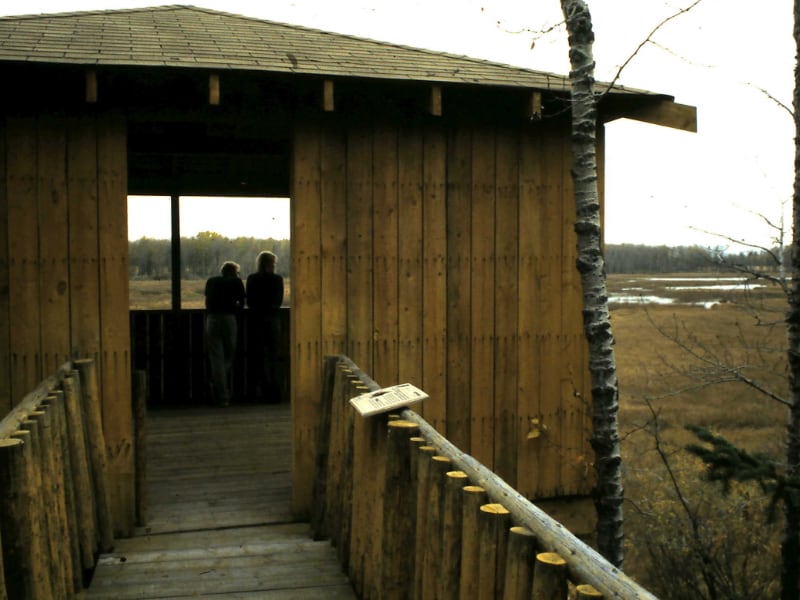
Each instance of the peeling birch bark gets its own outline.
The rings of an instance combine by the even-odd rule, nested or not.
[[[600,210],[597,183],[596,146],[597,117],[594,84],[593,34],[591,16],[584,0],[560,0],[569,36],[570,77],[571,85],[573,176],[575,191],[576,216],[575,229],[578,241],[577,267],[582,281],[584,330],[588,341],[591,382],[593,430],[591,444],[594,451],[597,480],[595,503],[597,514],[597,539],[599,552],[615,566],[621,567],[623,562],[623,492],[620,447],[617,416],[619,395],[613,346],[614,341],[610,324],[600,221]]]

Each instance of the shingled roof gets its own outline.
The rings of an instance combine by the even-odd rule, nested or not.
[[[562,91],[569,90],[567,77],[472,58],[388,43],[185,5],[6,17],[0,18],[0,61],[86,65],[126,65],[256,71],[449,83],[462,83]],[[619,87],[613,90],[618,93],[648,93]]]

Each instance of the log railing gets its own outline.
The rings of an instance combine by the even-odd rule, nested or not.
[[[66,363],[31,392],[0,421],[0,565],[0,599],[25,600],[47,598],[74,598],[83,589],[100,553],[110,551],[113,545],[113,526],[110,512],[105,447],[102,430],[96,365],[89,359]]]
[[[546,598],[552,600],[572,598],[651,599],[655,598],[475,459],[457,449],[411,409],[363,418],[349,405],[348,398],[380,387],[345,356],[326,357],[322,386],[321,418],[312,515],[312,534],[316,539],[330,538],[360,598],[403,599],[517,599]]]

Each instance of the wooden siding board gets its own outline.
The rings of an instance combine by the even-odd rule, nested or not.
[[[445,421],[447,414],[447,232],[446,139],[441,127],[431,126],[424,131],[423,146],[422,253],[422,387],[430,397],[419,409],[424,418],[441,432],[445,433]]]
[[[373,219],[373,136],[370,128],[354,128],[349,131],[347,153],[347,195],[348,217],[347,228],[348,250],[348,291],[347,295],[348,327],[348,355],[365,373],[373,373]]]
[[[494,383],[495,298],[496,178],[495,132],[487,128],[476,128],[472,135],[471,191],[472,197],[470,268],[470,395],[471,399],[470,416],[470,444],[472,456],[494,471],[494,404],[495,400]]]
[[[42,346],[42,367],[45,374],[53,372],[68,359],[70,352],[69,303],[68,230],[64,225],[67,221],[66,136],[66,123],[64,119],[44,117],[38,120],[38,161],[37,206],[40,232],[39,248],[40,260],[39,283],[40,292],[39,303],[43,335]]]
[[[322,315],[323,350],[325,354],[346,354],[347,312],[347,215],[345,170],[346,164],[346,146],[344,133],[339,128],[325,127],[322,132],[321,165],[321,250],[322,254],[321,269],[321,292],[325,309]]]
[[[518,304],[518,357],[517,370],[518,384],[517,425],[520,429],[517,448],[517,487],[526,497],[534,497],[539,487],[542,439],[528,436],[535,433],[535,421],[541,416],[539,381],[541,369],[537,333],[541,326],[540,312],[541,294],[539,269],[542,262],[537,255],[537,249],[540,243],[540,205],[542,201],[542,183],[544,167],[542,137],[540,128],[521,134],[519,175]]]
[[[97,152],[95,123],[92,118],[82,117],[70,121],[68,135],[67,169],[69,202],[68,212],[69,217],[70,295],[71,302],[70,313],[72,335],[71,339],[72,353],[76,357],[99,359],[100,343],[98,241]]]
[[[37,164],[36,121],[30,118],[11,118],[8,122],[8,141],[7,168],[9,281],[14,281],[14,293],[9,295],[10,330],[12,401],[15,404],[42,379],[40,359],[41,345],[41,330],[39,300],[38,213],[31,208],[36,206],[36,174]]]
[[[127,222],[127,169],[126,126],[122,117],[111,115],[98,119],[97,136],[99,277],[101,293],[99,307],[101,362],[101,384],[103,407],[103,423],[108,452],[109,485],[115,510],[117,527],[121,533],[131,535],[135,526],[134,445],[133,419],[131,411],[131,392]],[[182,358],[189,355],[181,352]]]
[[[9,274],[9,238],[8,201],[7,188],[8,184],[7,157],[7,128],[5,119],[0,119],[0,413],[4,414],[12,409],[11,381],[10,311],[9,304],[10,283]]]
[[[399,299],[398,274],[398,135],[395,129],[382,125],[375,130],[373,150],[372,212],[373,234],[373,352],[373,379],[383,386],[398,384]]]
[[[559,494],[570,495],[588,491],[584,475],[585,433],[582,422],[588,415],[584,402],[591,397],[584,388],[584,374],[587,368],[582,315],[583,302],[582,283],[576,266],[577,252],[577,235],[574,228],[576,217],[574,183],[571,173],[572,159],[572,147],[568,136],[563,136],[561,140],[563,225],[562,258],[562,316],[560,348],[561,390],[557,425],[560,438],[558,442],[561,469],[558,488]]]
[[[423,277],[422,268],[423,246],[423,141],[421,129],[415,127],[400,132],[398,147],[398,181],[399,187],[398,210],[398,246],[399,262],[398,285],[398,379],[402,382],[408,381],[419,387],[423,387],[422,346]]]
[[[516,486],[517,470],[517,436],[520,429],[517,425],[518,395],[518,323],[519,301],[518,287],[519,193],[518,189],[519,173],[519,155],[517,135],[507,130],[498,133],[496,145],[496,189],[495,284],[495,363],[494,458],[495,472],[512,486]]]
[[[318,132],[309,126],[296,130],[293,157],[293,190],[291,222],[293,291],[292,296],[293,307],[291,312],[292,358],[291,382],[293,431],[292,458],[292,510],[298,517],[309,514],[317,438],[317,422],[322,366],[320,341],[321,333],[321,296],[320,239],[321,232],[320,141]]]
[[[447,438],[458,447],[470,452],[471,393],[470,386],[470,344],[471,340],[470,327],[471,306],[470,302],[471,278],[471,192],[472,154],[471,131],[461,129],[450,132],[448,138],[447,161],[447,380]]]
[[[541,475],[538,496],[557,496],[561,483],[561,447],[563,434],[559,426],[563,418],[562,393],[564,366],[569,357],[561,354],[563,347],[562,294],[564,290],[564,259],[562,255],[565,219],[564,214],[564,179],[565,169],[563,164],[564,142],[557,128],[546,128],[544,140],[544,168],[540,237],[540,245],[536,252],[542,259],[540,272],[542,285],[540,310],[542,327],[538,333],[540,357],[540,408],[542,423],[547,428],[542,438]]]

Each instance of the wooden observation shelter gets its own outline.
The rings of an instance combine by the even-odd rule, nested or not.
[[[527,497],[540,500],[587,497],[592,487],[588,377],[573,223],[568,79],[563,76],[187,6],[163,7],[0,18],[0,78],[6,83],[0,102],[0,411],[5,412],[68,357],[92,357],[98,362],[115,529],[123,535],[133,527],[134,479],[127,223],[127,195],[283,196],[291,198],[291,368],[293,512],[306,515],[311,496],[323,357],[345,353],[383,385],[410,381],[431,395],[418,411],[452,442],[488,466]],[[690,131],[696,127],[696,111],[664,95],[614,86],[599,103],[601,124],[623,116]],[[598,136],[602,188],[603,125]]]

